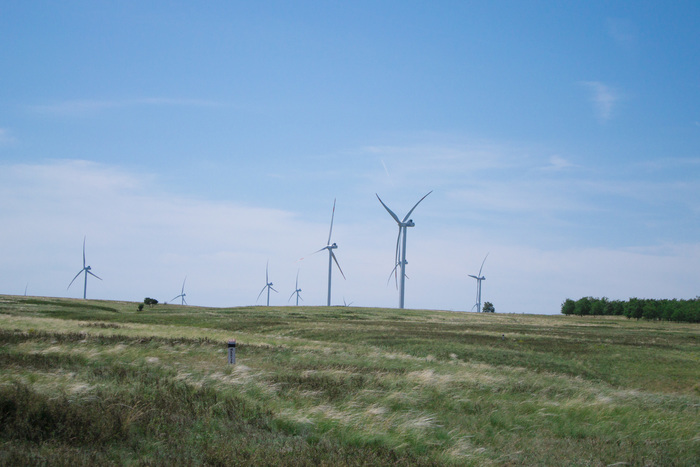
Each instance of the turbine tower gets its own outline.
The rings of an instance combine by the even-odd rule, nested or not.
[[[331,239],[333,224],[335,208],[336,204],[336,200],[334,199],[331,222],[330,227],[328,240],[327,245],[314,253],[318,253],[324,250],[328,250],[329,255],[328,272],[328,285],[327,302],[327,306],[331,306],[331,293],[332,271],[332,266],[334,260],[340,272],[345,280],[345,276],[338,262],[333,250],[338,248],[336,243],[331,243]]]
[[[405,268],[407,263],[406,258],[406,239],[407,227],[414,227],[415,225],[412,219],[409,219],[409,217],[418,204],[432,192],[432,189],[418,201],[402,220],[399,220],[398,216],[385,204],[377,194],[376,195],[380,202],[399,226],[399,231],[397,239],[394,271],[395,277],[397,268],[400,267],[401,272],[399,303],[399,308],[404,309],[405,273]]]
[[[481,284],[485,277],[481,275],[484,263],[489,253],[487,254],[482,262],[481,267],[477,276],[473,275],[468,276],[477,279],[477,287],[476,304],[472,308],[477,307],[477,312],[481,312]]]
[[[266,284],[261,291],[258,296],[256,300],[256,302],[257,302],[264,291],[267,289],[267,306],[269,306],[270,294],[270,290],[275,291],[273,292],[279,293],[273,287],[273,283],[269,281],[269,277],[268,272],[269,260],[266,266]]]
[[[83,249],[83,268],[76,275],[70,283],[66,290],[68,290],[72,284],[79,275],[83,273],[85,274],[84,283],[84,293],[83,298],[86,299],[87,278],[89,274],[100,280],[103,280],[91,271],[91,266],[86,266],[85,246],[86,238],[84,236]]]
[[[187,305],[187,304],[185,300],[186,293],[185,295],[184,289],[186,278],[185,276],[185,280],[184,278],[181,291],[181,294],[171,299],[171,302],[177,299],[177,298],[181,298],[181,305]]]
[[[297,273],[296,280],[295,291],[291,294],[289,299],[288,302],[290,301],[292,297],[296,294],[296,306],[299,306],[299,302],[301,289],[298,287],[298,283],[299,271]]]

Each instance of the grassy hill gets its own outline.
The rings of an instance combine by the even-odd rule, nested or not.
[[[161,304],[138,313],[136,303],[0,296],[0,465],[74,464],[223,465],[698,465],[700,459],[700,325],[637,321],[624,318],[487,314],[339,307],[258,307],[215,309]],[[227,364],[227,340],[237,339],[237,365]]]

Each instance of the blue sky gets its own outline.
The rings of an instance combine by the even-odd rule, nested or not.
[[[324,253],[309,255],[326,244],[333,200],[337,199],[333,241],[347,281],[334,272],[333,303],[353,302],[357,306],[398,306],[398,293],[387,281],[393,265],[397,227],[375,197],[376,192],[401,218],[427,191],[434,190],[412,214],[417,227],[408,231],[406,307],[470,311],[475,301],[475,274],[487,252],[482,296],[501,313],[558,313],[562,300],[588,295],[613,297],[692,298],[700,293],[700,59],[700,4],[693,2],[434,1],[258,2],[0,1],[0,293],[80,297],[81,286],[65,287],[82,266],[82,240],[86,235],[88,262],[103,281],[89,281],[88,297],[140,301],[147,295],[166,302],[177,294],[186,275],[188,303],[199,306],[252,305],[264,283],[266,261],[278,294],[270,298],[273,305],[287,305],[298,272],[304,305],[325,305],[327,259]]]

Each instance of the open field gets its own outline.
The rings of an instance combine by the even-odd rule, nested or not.
[[[700,464],[700,325],[629,320],[619,317],[592,317],[488,314],[340,307],[261,307],[216,309],[161,304],[138,313],[136,303],[8,296],[0,296],[0,465],[72,464],[355,465],[694,465]],[[228,365],[226,342],[233,337],[238,341],[236,366]]]

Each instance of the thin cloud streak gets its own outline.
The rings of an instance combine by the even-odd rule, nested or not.
[[[615,106],[619,99],[619,96],[617,92],[609,86],[599,81],[585,81],[580,83],[591,91],[591,100],[596,110],[598,118],[602,122],[607,122],[612,118]]]
[[[9,129],[4,128],[0,128],[0,145],[4,145],[14,143],[16,140],[12,135]]]
[[[219,107],[224,105],[218,102],[206,100],[195,99],[162,98],[152,97],[150,98],[143,98],[119,100],[79,100],[65,101],[49,104],[31,105],[26,107],[30,112],[44,115],[77,117],[86,116],[91,116],[101,112],[119,108],[142,106],[170,106],[193,107]]]

